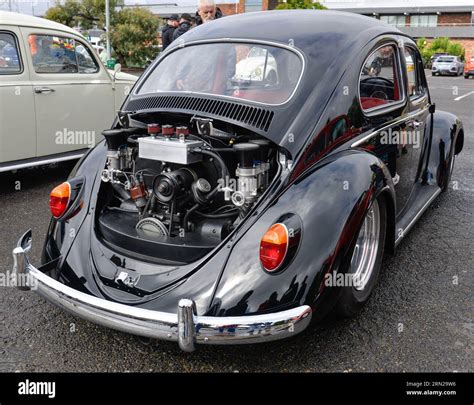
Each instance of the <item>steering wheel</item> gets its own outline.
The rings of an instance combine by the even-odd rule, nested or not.
[[[370,96],[370,98],[375,98],[379,99],[388,100],[388,97],[386,93],[382,91],[378,90],[375,90]]]
[[[375,77],[367,77],[361,80],[361,82],[377,81],[378,80],[384,81],[388,85],[392,88],[394,87],[394,83],[391,80],[384,77],[377,76]]]
[[[387,93],[394,92],[394,84],[391,80],[384,77],[368,77],[361,80],[361,83],[365,84],[368,88],[367,89],[367,94],[371,90],[373,90],[368,97],[386,100],[390,99]],[[383,88],[378,90],[377,87]]]

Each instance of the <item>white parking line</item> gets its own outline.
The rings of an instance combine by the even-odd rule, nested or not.
[[[454,101],[458,101],[472,94],[474,94],[474,91],[472,91],[464,95],[458,97],[454,99]]]

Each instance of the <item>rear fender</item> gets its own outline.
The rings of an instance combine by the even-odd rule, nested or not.
[[[442,188],[446,178],[449,178],[450,161],[453,156],[460,153],[463,147],[464,139],[464,133],[462,123],[456,116],[450,113],[442,111],[437,111],[430,115],[428,121],[428,126],[431,138],[431,145],[429,149],[428,164],[424,174],[424,181],[431,185],[436,185]]]
[[[83,185],[84,189],[81,192],[81,200],[74,205],[81,206],[75,215],[65,220],[58,220],[53,217],[50,222],[42,255],[42,264],[58,259],[61,255],[64,258],[67,254],[83,223],[95,203],[96,198],[91,198],[95,183],[100,180],[100,173],[105,164],[106,154],[106,149],[105,142],[101,142],[80,159],[69,176],[69,180],[83,177],[84,180]]]
[[[334,271],[345,271],[342,265],[351,251],[366,211],[372,200],[382,193],[387,202],[389,223],[387,240],[389,244],[394,244],[394,229],[395,195],[391,177],[386,167],[376,156],[361,150],[342,151],[325,159],[301,175],[278,196],[247,232],[236,240],[213,298],[209,315],[224,316],[271,312],[304,304],[310,305],[319,313],[334,303],[329,297],[336,293],[334,288],[324,288],[325,274]],[[293,260],[284,271],[273,274],[264,271],[259,260],[260,240],[267,229],[286,213],[299,216],[302,226],[299,248]]]

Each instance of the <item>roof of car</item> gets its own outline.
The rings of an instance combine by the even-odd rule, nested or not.
[[[288,102],[280,105],[258,105],[266,111],[274,114],[267,130],[258,129],[262,135],[285,148],[294,156],[303,148],[306,142],[309,128],[313,128],[316,122],[334,119],[334,114],[341,115],[348,112],[344,103],[327,106],[330,99],[344,76],[350,94],[357,94],[351,89],[357,89],[362,63],[374,46],[383,42],[379,40],[381,36],[391,40],[403,35],[407,42],[414,42],[396,28],[375,19],[345,12],[308,10],[279,10],[275,11],[254,12],[237,15],[227,16],[191,29],[168,47],[150,70],[173,52],[185,52],[186,47],[196,41],[208,42],[212,47],[214,42],[270,42],[300,51],[304,56],[303,72],[293,96]],[[359,120],[362,115],[356,98],[343,96],[351,101],[350,112],[353,120]],[[255,126],[247,125],[247,114],[245,117],[236,119],[240,125],[251,127],[251,131],[256,131]],[[146,73],[139,79],[141,83],[150,79],[151,75]],[[150,96],[133,93],[131,100]],[[239,99],[237,105],[252,102]],[[182,92],[183,96],[195,97],[190,93]],[[214,99],[220,96],[208,95]],[[293,137],[288,134],[302,134]],[[203,49],[203,58],[207,57]],[[128,103],[126,108],[133,108]]]
[[[26,26],[35,28],[50,29],[61,31],[78,35],[82,36],[79,32],[65,25],[56,22],[41,18],[23,14],[11,12],[4,11],[0,11],[0,25]]]
[[[339,42],[357,38],[360,41],[365,43],[376,36],[385,33],[390,33],[402,34],[398,29],[376,19],[352,13],[324,10],[275,10],[273,11],[253,12],[234,15],[218,19],[211,23],[203,24],[189,31],[180,38],[186,42],[190,41],[207,40],[226,38],[233,38],[270,41],[286,44],[293,44],[304,51],[314,52],[316,43],[333,47],[335,38]],[[170,48],[178,45],[173,43]]]

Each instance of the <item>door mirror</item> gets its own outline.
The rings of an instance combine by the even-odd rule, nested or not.
[[[114,82],[116,80],[116,76],[121,70],[121,65],[120,63],[116,63],[114,66],[114,71],[113,78]]]
[[[437,104],[434,103],[430,104],[429,109],[429,113],[434,114],[436,110],[436,105]]]

